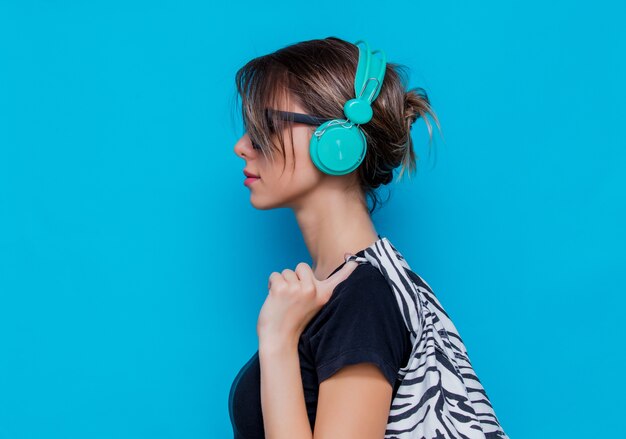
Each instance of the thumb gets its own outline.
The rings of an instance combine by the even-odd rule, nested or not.
[[[321,285],[325,293],[329,295],[333,292],[336,286],[347,278],[350,277],[349,276],[359,264],[357,261],[352,260],[345,263],[342,268],[327,279],[321,281]]]

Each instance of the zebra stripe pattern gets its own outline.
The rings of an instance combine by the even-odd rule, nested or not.
[[[392,288],[405,323],[410,332],[412,351],[409,362],[397,372],[401,383],[392,403],[384,439],[438,439],[451,438],[474,439],[509,439],[501,427],[486,393],[471,365],[466,348],[454,325],[429,286],[421,277],[411,270],[405,259],[385,236],[364,250],[365,257],[350,255],[345,260],[371,264],[378,268]]]

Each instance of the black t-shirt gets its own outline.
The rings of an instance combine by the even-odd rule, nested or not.
[[[344,366],[365,362],[375,363],[393,387],[392,401],[401,383],[396,379],[397,373],[409,360],[412,347],[409,332],[405,325],[392,289],[378,268],[368,263],[358,265],[347,279],[338,284],[329,300],[309,322],[300,336],[298,348],[303,387],[307,411],[312,431],[315,423],[319,384]],[[229,413],[235,439],[256,439],[265,437],[264,433],[260,392],[260,366],[257,350],[241,369],[232,383],[229,398]],[[344,266],[344,261],[329,277]],[[356,256],[365,256],[362,249]]]

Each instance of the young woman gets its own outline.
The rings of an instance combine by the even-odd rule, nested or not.
[[[257,322],[259,349],[242,368],[232,384],[229,400],[229,410],[235,438],[307,439],[314,438],[383,438],[392,400],[399,386],[396,372],[407,363],[411,353],[411,341],[392,291],[378,269],[371,265],[345,261],[346,253],[362,256],[364,251],[382,238],[375,229],[371,216],[379,201],[374,190],[391,182],[396,168],[415,170],[415,159],[410,130],[417,118],[423,117],[432,137],[432,127],[426,115],[439,123],[422,88],[407,90],[401,65],[387,63],[380,92],[372,104],[373,118],[360,126],[367,138],[367,152],[361,164],[347,175],[330,175],[320,171],[311,160],[309,145],[311,137],[321,122],[344,117],[344,103],[353,98],[359,50],[356,45],[334,37],[295,44],[250,61],[236,73],[237,94],[242,97],[242,113],[246,132],[235,145],[234,152],[244,160],[245,184],[249,190],[251,204],[258,209],[291,208],[295,216],[314,264],[299,263],[295,269],[271,273],[268,285],[269,292]],[[368,196],[374,203],[368,210]]]

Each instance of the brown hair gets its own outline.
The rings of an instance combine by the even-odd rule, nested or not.
[[[335,37],[301,42],[285,47],[275,52],[252,59],[236,72],[236,94],[241,97],[241,108],[244,127],[253,142],[266,157],[273,159],[273,152],[280,150],[285,159],[283,130],[287,123],[274,114],[266,115],[265,108],[278,109],[281,102],[289,103],[292,98],[309,114],[329,119],[344,118],[343,104],[354,96],[354,79],[360,51],[356,45]],[[363,193],[371,197],[374,202],[370,214],[374,211],[379,202],[375,189],[392,181],[394,169],[402,165],[398,181],[406,168],[410,173],[416,170],[416,157],[410,131],[413,124],[420,116],[425,120],[429,135],[429,148],[433,139],[432,126],[426,115],[432,117],[437,127],[441,130],[437,116],[432,109],[426,92],[420,86],[406,91],[406,66],[388,62],[382,87],[378,96],[372,104],[373,117],[367,124],[359,125],[367,140],[367,151],[363,162],[355,171],[358,175],[358,183]],[[289,129],[292,146],[293,138]]]

